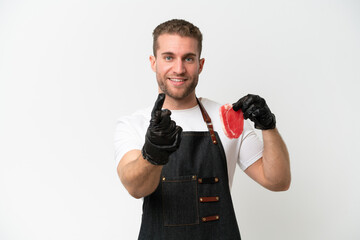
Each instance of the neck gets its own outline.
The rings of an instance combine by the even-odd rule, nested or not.
[[[165,101],[162,107],[170,110],[179,110],[188,109],[193,107],[197,105],[197,101],[196,99],[195,92],[185,98],[180,100],[179,99],[175,99],[167,95],[166,96]]]

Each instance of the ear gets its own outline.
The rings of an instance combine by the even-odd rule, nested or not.
[[[151,55],[149,58],[152,70],[155,72],[156,72],[156,57]]]
[[[199,75],[201,73],[204,65],[205,59],[203,58],[199,60]]]

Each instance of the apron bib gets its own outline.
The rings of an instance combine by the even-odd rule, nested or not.
[[[213,131],[211,120],[200,101],[198,101],[199,106],[209,131],[205,132],[183,132],[181,143],[179,149],[170,155],[169,161],[163,168],[159,185],[155,191],[144,199],[142,221],[138,240],[173,240],[182,239],[201,240],[205,239],[240,240],[240,234],[237,223],[229,188],[226,157],[219,137],[217,133]]]

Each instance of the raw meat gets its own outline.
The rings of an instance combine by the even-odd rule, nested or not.
[[[224,132],[227,137],[231,139],[239,137],[243,131],[244,119],[243,114],[241,110],[237,111],[234,111],[231,104],[226,104],[222,106],[221,106],[219,110],[221,122],[222,122],[222,127]]]

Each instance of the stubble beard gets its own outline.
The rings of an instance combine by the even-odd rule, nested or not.
[[[158,73],[157,75],[157,80],[160,90],[168,96],[174,99],[179,100],[185,99],[187,97],[194,91],[198,83],[198,76],[193,77],[190,85],[186,87],[186,89],[180,94],[176,94],[170,90],[167,84],[165,83],[169,80],[166,78],[162,78]]]

